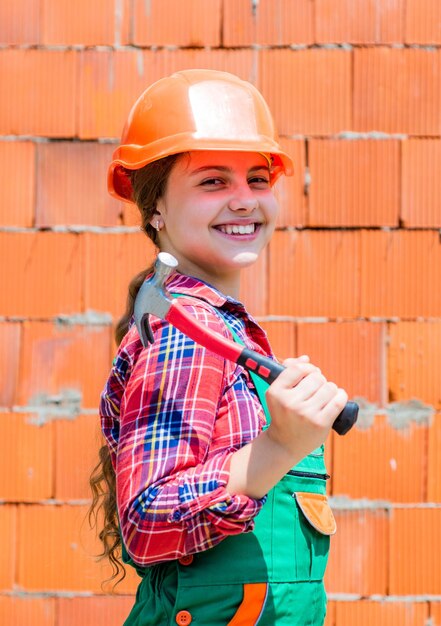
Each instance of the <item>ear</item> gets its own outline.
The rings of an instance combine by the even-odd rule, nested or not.
[[[159,212],[155,212],[149,222],[149,223],[158,233],[164,226],[164,221],[160,213]]]

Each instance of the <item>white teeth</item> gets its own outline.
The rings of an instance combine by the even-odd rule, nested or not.
[[[229,235],[234,234],[239,234],[243,235],[250,234],[254,234],[256,225],[254,224],[242,225],[221,225],[218,227],[220,231],[225,233]]]

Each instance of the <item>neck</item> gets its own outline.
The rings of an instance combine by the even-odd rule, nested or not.
[[[239,263],[235,267],[233,263],[231,267],[220,266],[216,266],[216,263],[211,260],[206,265],[185,255],[180,254],[180,252],[166,242],[160,242],[160,251],[164,252],[168,252],[174,256],[178,262],[177,270],[181,273],[187,275],[200,279],[218,289],[222,294],[238,299],[240,292],[240,275],[243,268]]]
[[[185,270],[184,272],[202,280],[210,284],[223,294],[231,297],[237,300],[239,299],[240,291],[240,275],[215,276],[211,274],[207,275],[202,272],[197,272],[189,270]]]
[[[240,271],[235,271],[230,273],[219,275],[211,273],[205,272],[199,267],[193,265],[189,265],[185,263],[180,263],[178,269],[180,273],[195,277],[211,285],[223,294],[238,300],[240,293]]]
[[[235,300],[239,300],[240,292],[240,276],[231,280],[221,280],[218,284],[212,283],[220,292],[235,299]]]

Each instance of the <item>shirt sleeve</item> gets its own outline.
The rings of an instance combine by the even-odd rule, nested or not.
[[[173,559],[210,548],[227,536],[251,530],[253,521],[264,501],[226,492],[231,456],[238,449],[256,437],[264,421],[263,410],[242,369],[198,345],[168,324],[155,319],[153,327],[155,343],[141,351],[133,366],[122,398],[116,459],[117,496],[122,536],[128,553],[135,563],[142,566]],[[207,305],[187,305],[190,313],[215,332],[230,336],[226,326]]]

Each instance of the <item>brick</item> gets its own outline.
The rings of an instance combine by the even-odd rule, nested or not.
[[[2,555],[0,570],[0,591],[12,591],[15,581],[15,571],[17,539],[17,506],[2,504],[0,507],[0,538],[1,536],[0,547]],[[0,609],[0,615],[4,614]],[[0,602],[2,597],[0,594]]]
[[[56,626],[55,607],[55,598],[33,597],[28,597],[24,596],[0,596],[0,613],[5,624],[9,624],[15,626],[28,626],[32,623],[32,626]]]
[[[183,49],[169,50],[165,49],[152,51],[130,50],[107,51],[89,50],[81,53],[79,64],[79,115],[78,134],[81,139],[88,139],[98,137],[120,137],[129,112],[139,95],[152,83],[179,70],[193,68],[217,69],[232,72],[247,80],[252,75],[255,62],[255,55],[252,50],[215,50]]]
[[[336,133],[351,127],[351,52],[343,50],[314,49],[302,50],[282,50],[262,50],[260,56],[258,87],[262,92],[274,116],[276,125],[281,135],[304,134],[323,134]]]
[[[354,53],[353,129],[359,131],[381,131],[391,133],[406,133],[414,135],[441,135],[441,50],[432,51],[420,49],[394,49],[385,47],[356,49]]]
[[[219,70],[233,73],[245,80],[255,81],[256,75],[257,54],[254,50],[246,49],[227,49],[223,48],[217,49],[178,49],[151,50],[145,52],[145,62],[149,70],[150,78],[149,83],[180,70],[198,68]]]
[[[125,226],[132,226],[141,227],[141,216],[138,207],[132,203],[126,202],[122,203],[123,209],[123,222]]]
[[[2,189],[2,201],[0,207],[0,226],[9,226],[32,227],[34,220],[35,188],[35,147],[32,142],[12,141],[2,141],[0,145],[0,185]]]
[[[297,327],[297,349],[299,354],[308,354],[312,362],[319,366],[325,376],[346,390],[350,397],[360,396],[371,402],[381,403],[383,396],[383,373],[384,351],[386,336],[384,324],[358,321],[341,323],[306,323],[300,322]]]
[[[352,602],[337,602],[335,607],[336,623],[339,626],[374,626],[421,626],[426,623],[428,615],[428,607],[427,603],[423,603],[406,601],[378,601],[363,600]]]
[[[441,408],[441,377],[439,366],[441,359],[441,322],[437,321],[417,322],[403,322],[391,324],[389,330],[389,349],[388,368],[389,396],[392,401],[406,401],[410,399],[416,399],[437,409]]]
[[[431,595],[440,595],[441,589],[441,570],[439,566],[439,556],[441,548],[441,536],[439,532],[441,521],[441,508],[422,508],[420,509],[395,509],[391,510],[390,525],[391,538],[390,543],[390,579],[389,594],[394,595],[420,594]]]
[[[110,196],[107,191],[107,170],[115,146],[111,144],[100,144],[93,142],[52,142],[39,145],[38,149],[36,227],[48,227],[56,225],[75,225],[114,226],[121,223],[122,204]]]
[[[440,3],[436,0],[406,0],[405,23],[405,43],[430,44],[437,44],[441,43],[441,8]]]
[[[92,624],[95,626],[120,626],[128,615],[134,603],[135,598],[133,596],[111,597],[96,597],[57,598],[58,624],[61,626],[78,626],[81,624]]]
[[[0,322],[0,406],[7,407],[11,407],[14,401],[18,379],[19,356],[21,333],[21,324],[13,322]]]
[[[77,96],[76,89],[76,52],[71,50],[17,49],[2,49],[0,53],[0,83],[9,87],[0,91],[0,134],[25,135],[40,135],[54,137],[67,137],[75,135],[75,113]]]
[[[334,510],[337,524],[337,532],[331,539],[331,548],[329,562],[325,578],[327,593],[354,593],[362,595],[381,594],[387,594],[387,583],[388,523],[387,511],[382,510],[364,510]],[[352,623],[359,625],[358,620]]]
[[[18,403],[23,405],[38,406],[47,404],[54,409],[60,403],[68,403],[72,410],[79,404],[83,407],[90,408],[98,406],[99,396],[104,386],[110,367],[110,326],[105,326],[56,324],[49,322],[25,322],[24,326]]]
[[[273,352],[279,361],[282,361],[287,358],[300,356],[296,346],[296,326],[295,322],[289,321],[274,321],[260,320],[259,322],[266,332],[272,348]]]
[[[0,423],[3,436],[0,446],[0,500],[20,502],[30,502],[53,497],[53,465],[52,461],[53,439],[53,429],[51,423],[38,425],[32,415],[17,413],[2,413],[0,417]]]
[[[73,420],[58,420],[54,421],[55,437],[55,499],[60,500],[78,500],[91,498],[91,492],[89,484],[89,479],[93,469],[98,462],[98,451],[102,444],[99,419],[97,415],[79,415]],[[81,455],[77,454],[81,449]]]
[[[441,198],[441,182],[438,174],[441,169],[441,141],[437,139],[410,139],[402,142],[402,162],[401,195],[402,201],[401,218],[405,227],[439,228],[441,224],[440,202]]]
[[[98,137],[120,137],[125,122],[131,107],[140,94],[150,82],[144,68],[144,56],[142,52],[130,50],[122,51],[94,50],[86,50],[81,53],[79,59],[79,95],[78,134],[81,139],[88,139]]]
[[[1,232],[0,237],[0,267],[9,269],[4,274],[0,296],[0,311],[3,316],[26,316],[41,317],[78,312],[82,305],[82,293],[81,240],[79,235],[67,233],[41,232]]]
[[[115,333],[117,322],[119,320],[115,320],[112,324],[111,329],[111,353],[113,357],[115,355],[118,348],[118,344],[116,342]]]
[[[411,422],[399,429],[389,424],[385,415],[377,415],[371,427],[367,427],[360,419],[360,427],[356,427],[344,438],[336,437],[334,443],[333,468],[333,494],[349,496],[356,499],[365,498],[398,502],[421,502],[426,500],[427,461],[426,454],[428,434],[427,427]],[[354,472],[354,467],[361,468],[360,471]]]
[[[248,46],[253,44],[270,45],[309,44],[313,42],[313,4],[307,0],[299,0],[293,3],[288,0],[260,0],[254,8],[248,0],[224,0],[223,11],[223,43],[226,47],[235,46]]]
[[[305,155],[305,145],[303,140],[280,138],[280,142],[283,149],[290,155],[293,160],[294,166],[294,175],[289,177],[282,176],[277,182],[274,188],[275,194],[280,205],[280,209],[276,225],[279,228],[284,228],[290,226],[294,226],[298,227],[303,226],[307,223],[307,213],[305,189],[305,176],[306,172]]]
[[[330,140],[313,140],[309,141],[309,164],[311,179],[309,190],[308,226],[397,226],[399,217],[400,185],[399,141],[362,140],[358,141]]]
[[[319,43],[349,43],[370,44],[377,43],[381,44],[403,42],[403,30],[402,26],[404,14],[404,0],[392,0],[380,5],[374,0],[321,0],[315,4],[314,11],[315,41]]]
[[[267,269],[268,265],[267,252],[265,249],[260,255],[257,261],[242,271],[241,278],[241,283],[239,299],[244,303],[248,311],[253,315],[258,315],[262,316],[267,314]]]
[[[74,3],[64,0],[58,0],[56,3],[44,0],[42,16],[42,43],[46,45],[78,45],[89,46],[121,44],[121,30],[126,24],[128,18],[129,8],[129,0],[93,0],[78,0]]]
[[[345,317],[355,317],[359,310],[359,275],[360,253],[359,232],[343,232],[309,231],[297,231],[275,232],[270,244],[269,267],[269,314],[274,315]]]
[[[439,413],[434,416],[432,423],[429,428],[429,436],[427,481],[427,498],[428,502],[441,502],[441,414]],[[441,626],[441,618],[440,620],[440,626]]]
[[[95,547],[92,534],[85,529],[81,533],[80,529],[85,523],[87,508],[82,506],[67,506],[33,505],[31,509],[22,505],[19,509],[18,536],[18,559],[17,582],[25,591],[58,590],[81,591],[99,591],[99,565],[97,569],[92,557]],[[39,563],[39,568],[29,567],[30,563]],[[69,563],[69,567],[59,567],[63,563]],[[28,521],[32,514],[32,526]],[[40,558],[42,554],[46,555],[44,559]]]
[[[114,319],[119,319],[125,310],[129,283],[136,274],[151,265],[156,255],[152,242],[143,233],[107,234],[85,233],[85,263],[84,267],[85,283],[85,308],[108,313],[112,315]]]
[[[95,532],[89,529],[87,518],[88,510],[86,506],[21,505],[19,509],[18,524],[18,547],[17,582],[25,591],[79,591],[103,594],[101,583],[111,575],[111,567],[103,562],[97,563],[96,556],[102,550],[95,536]],[[116,588],[117,593],[133,593],[139,580],[131,568],[127,568],[127,579]],[[40,567],[29,567],[29,563],[39,563]],[[59,567],[64,563],[68,563],[70,567]],[[29,524],[29,515],[32,515],[32,524]],[[41,559],[43,553],[45,558]]]
[[[134,23],[133,44],[142,46],[161,45],[187,46],[191,47],[220,46],[221,14],[221,0],[212,0],[208,3],[204,0],[188,0],[184,3],[180,0],[151,0],[148,4],[143,0],[135,0],[133,9]]]
[[[430,616],[432,620],[433,626],[441,626],[441,602],[430,602]]]
[[[40,43],[40,30],[41,26],[40,21],[40,0],[15,0],[14,2],[0,3],[0,41],[5,45],[36,44]]]
[[[438,232],[432,231],[413,231],[397,230],[388,232],[366,231],[361,232],[360,248],[361,260],[361,313],[362,317],[379,316],[413,318],[424,317],[438,317],[441,313],[441,291],[434,286],[441,284],[441,249]]]
[[[324,626],[334,626],[335,622],[335,603],[332,601],[329,601],[328,599],[326,615],[325,619]]]

